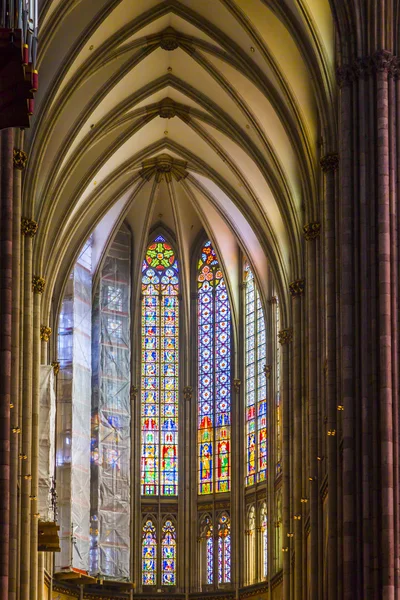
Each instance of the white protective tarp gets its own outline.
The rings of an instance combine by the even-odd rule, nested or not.
[[[53,498],[52,492],[53,488],[54,465],[55,455],[54,451],[55,433],[55,400],[54,377],[54,371],[52,366],[43,365],[40,369],[40,402],[39,425],[39,486],[38,509],[41,521],[54,521],[55,517],[54,513]]]
[[[89,239],[76,263],[67,286],[60,316],[58,339],[60,370],[58,381],[57,408],[57,435],[56,478],[60,530],[61,552],[56,558],[56,570],[72,567],[85,571],[89,571],[90,486],[90,444],[91,410],[91,336],[92,302],[91,243]]]
[[[109,251],[102,268],[98,289],[95,295],[93,333],[92,454],[92,465],[91,489],[92,504],[91,539],[91,573],[112,579],[123,580],[130,579],[130,428],[131,421],[130,392],[130,235],[124,226],[118,233]]]

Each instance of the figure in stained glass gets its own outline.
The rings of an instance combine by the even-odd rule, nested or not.
[[[222,272],[210,241],[206,241],[201,251],[198,263],[198,429],[198,452],[199,494],[207,494],[215,492],[230,491],[230,427],[231,353],[231,316],[228,296]]]
[[[152,431],[152,438],[142,438],[141,489],[143,495],[176,495],[178,483],[178,439],[177,434],[178,426],[178,376],[179,354],[178,342],[179,330],[179,269],[174,250],[162,236],[158,236],[148,247],[142,268],[142,393],[141,398],[142,432]],[[165,431],[174,431],[174,435],[166,436]],[[160,422],[159,415],[166,418]]]

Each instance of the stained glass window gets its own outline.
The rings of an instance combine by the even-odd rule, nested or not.
[[[179,272],[178,263],[173,249],[162,236],[158,236],[148,247],[142,269],[142,358],[141,425],[142,432],[141,489],[143,495],[176,495],[178,488],[178,426],[179,304]]]
[[[210,240],[203,245],[198,263],[198,411],[198,446],[199,494],[209,494],[215,492],[225,492],[230,490],[230,449],[231,367],[230,347],[231,341],[231,317],[229,301],[224,278]]]
[[[260,482],[266,480],[267,464],[267,411],[265,367],[266,363],[266,331],[262,305],[253,274],[247,261],[244,270],[246,284],[245,303],[245,349],[246,371],[246,486],[253,485],[256,481]]]
[[[254,505],[249,508],[248,513],[248,528],[246,532],[247,548],[247,584],[253,584],[256,580],[256,557],[255,559],[256,551],[256,513]]]
[[[142,544],[142,585],[156,585],[157,563],[157,546],[156,529],[151,519],[147,519],[143,527]]]
[[[201,568],[200,568],[202,575],[202,582],[211,585],[214,579],[213,575],[214,569],[214,547],[213,528],[212,521],[209,515],[205,515],[201,521],[200,534],[200,538],[202,545]]]
[[[176,585],[176,533],[174,525],[170,519],[165,521],[162,531],[163,532],[162,543],[162,579],[161,581],[162,585]]]
[[[281,350],[280,345],[277,340],[276,349],[276,396],[275,394],[276,402],[276,453],[277,457],[276,470],[276,474],[281,473],[281,420],[280,393],[280,383],[281,361]],[[278,336],[280,329],[280,310],[279,299],[275,297],[276,303],[276,335]]]
[[[227,513],[223,513],[219,518],[218,523],[218,583],[229,583],[231,579],[231,536],[230,519]]]
[[[261,538],[260,542],[261,548],[261,567],[262,577],[265,579],[268,575],[268,547],[267,510],[267,506],[265,501],[261,504],[260,513],[260,530]]]

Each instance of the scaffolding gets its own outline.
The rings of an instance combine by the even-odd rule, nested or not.
[[[90,573],[112,580],[130,580],[130,447],[131,425],[130,380],[130,258],[131,241],[129,229],[122,225],[111,246],[101,269],[98,287],[94,295],[92,345],[92,405],[91,472],[91,528]]]

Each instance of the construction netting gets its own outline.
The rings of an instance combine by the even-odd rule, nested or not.
[[[75,265],[67,285],[60,315],[58,334],[58,356],[60,363],[60,373],[58,378],[57,407],[56,480],[57,484],[61,553],[56,554],[56,571],[72,567],[85,571],[89,570],[90,485],[91,377],[92,278],[91,265],[91,239],[85,245]]]
[[[55,439],[55,413],[56,415],[54,380],[54,371],[52,366],[42,365],[40,371],[40,402],[39,425],[39,481],[38,510],[41,521],[55,521],[55,516],[54,512],[55,506],[54,471],[55,447],[54,443]]]
[[[112,579],[130,580],[130,460],[131,444],[130,360],[130,264],[131,239],[129,230],[122,225],[110,247],[101,270],[98,287],[94,295],[93,320],[92,367],[93,371],[92,390],[91,492],[91,532],[90,573]]]

